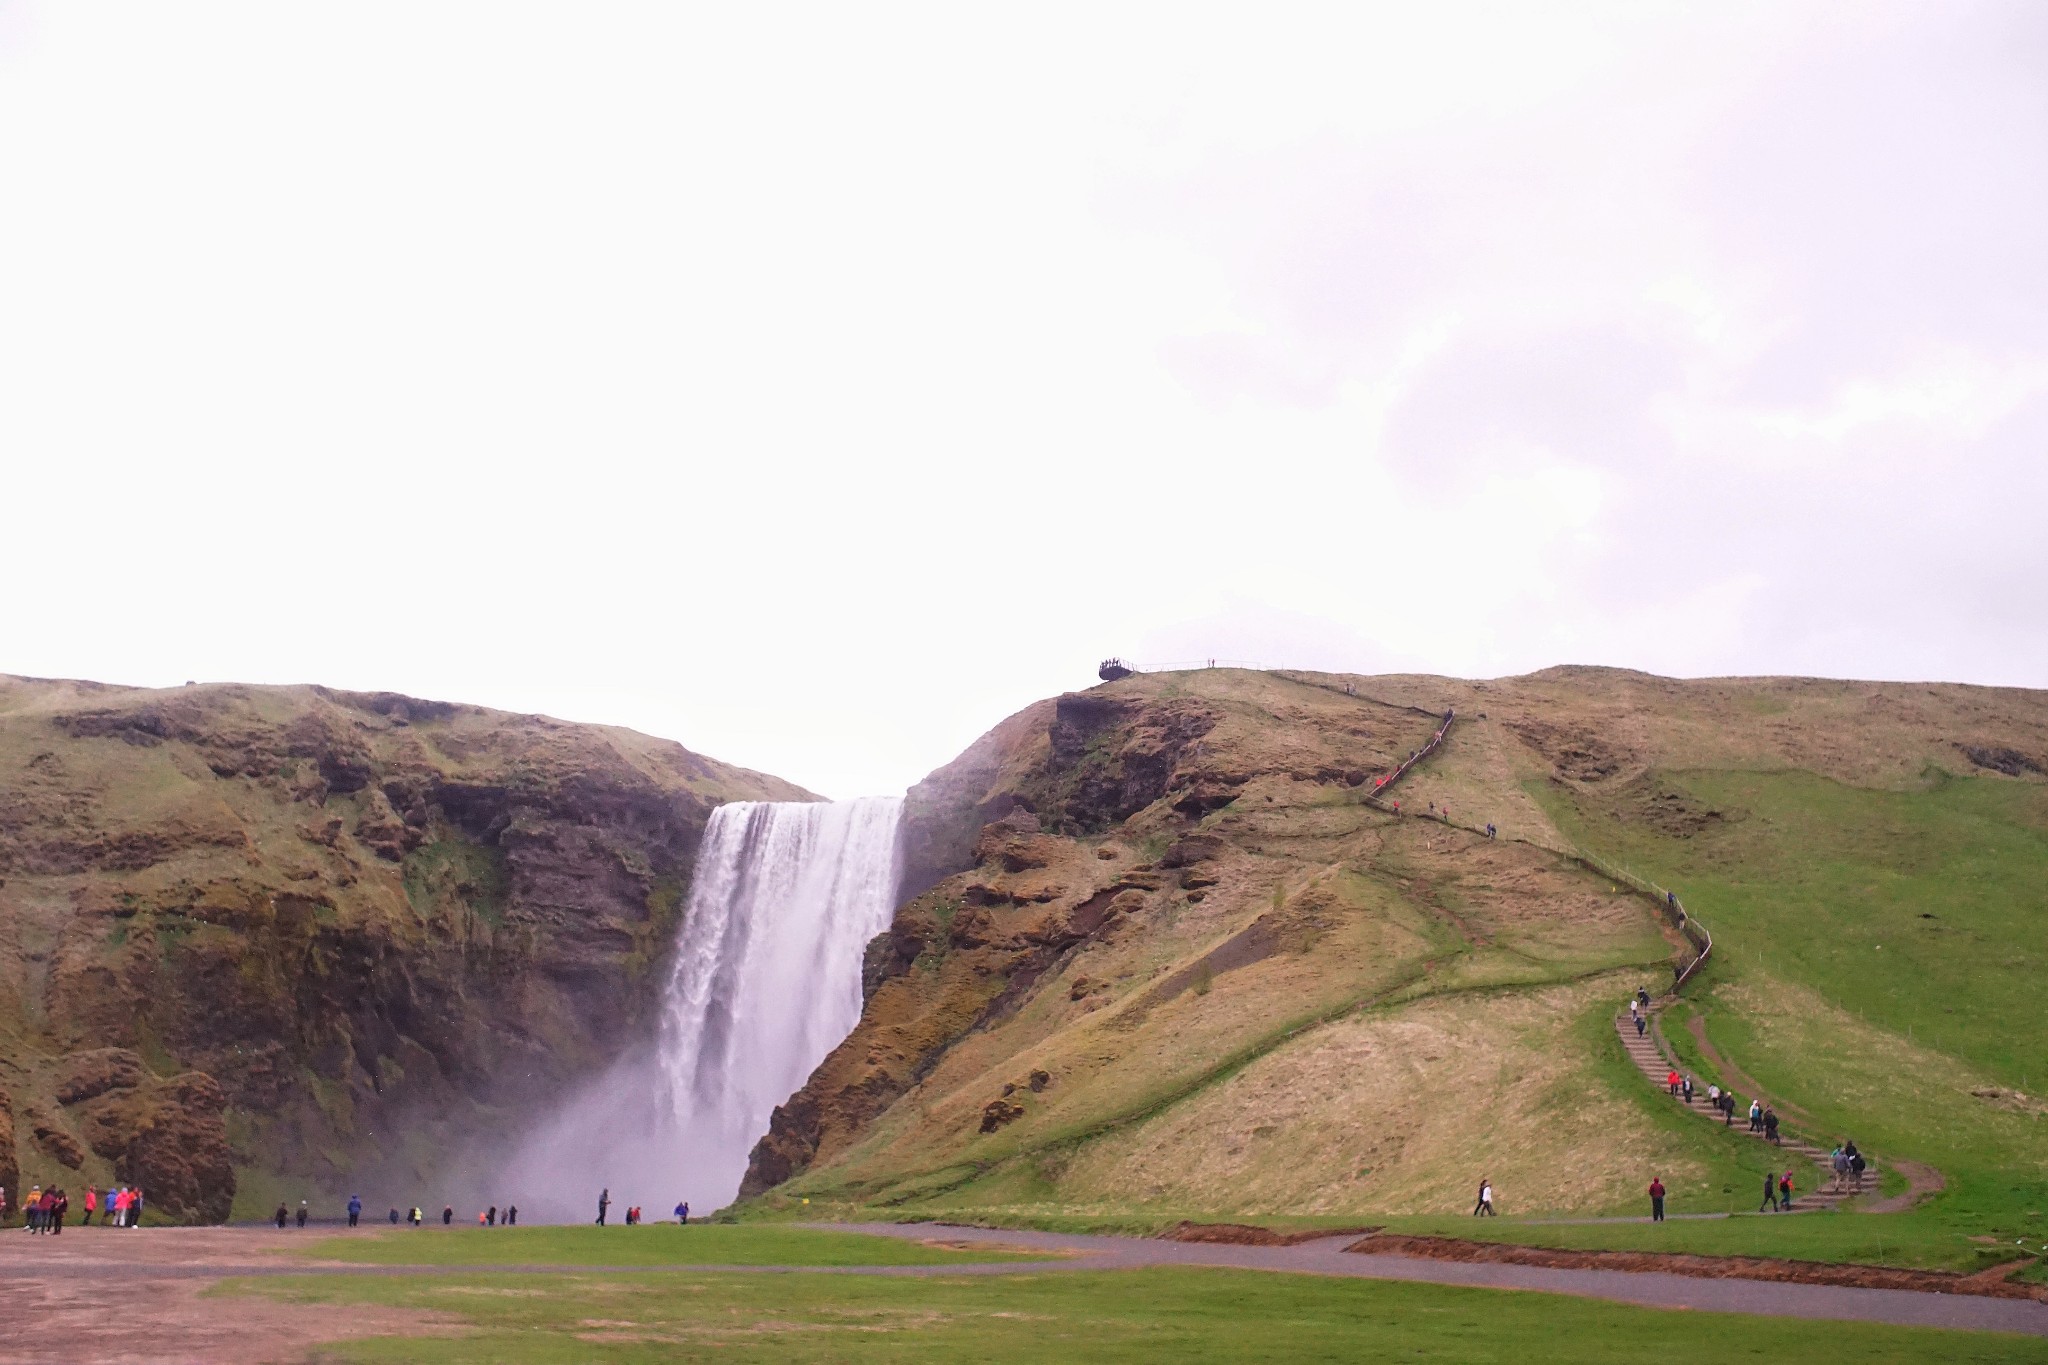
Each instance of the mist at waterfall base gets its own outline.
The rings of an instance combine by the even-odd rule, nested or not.
[[[712,812],[700,850],[664,996],[657,1038],[628,1054],[520,1140],[489,1180],[499,1204],[517,1203],[522,1223],[591,1221],[600,1191],[609,1189],[614,1222],[633,1204],[651,1221],[669,1218],[676,1203],[689,1201],[694,1219],[732,1201],[775,1106],[786,1100],[859,1021],[863,949],[890,924],[895,905],[901,797],[826,803],[732,803]]]

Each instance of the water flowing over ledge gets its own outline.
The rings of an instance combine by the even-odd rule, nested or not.
[[[665,1217],[680,1199],[705,1214],[731,1201],[773,1113],[858,1023],[862,1006],[861,975],[864,946],[890,925],[898,882],[901,796],[837,802],[737,802],[713,810],[701,845],[664,995],[659,1032],[518,1142],[500,1169],[472,1175],[522,1206],[523,1221],[589,1220],[599,1189],[608,1189],[617,1214],[639,1203],[650,1218]]]

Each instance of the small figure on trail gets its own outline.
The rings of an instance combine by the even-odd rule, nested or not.
[[[352,1194],[347,1206],[347,1225],[352,1228],[357,1227],[362,1210],[362,1202],[359,1195]]]
[[[1851,1139],[1846,1145],[1844,1151],[1850,1173],[1853,1188],[1860,1191],[1863,1176],[1867,1162]]]
[[[518,1210],[516,1206],[508,1206],[505,1218],[505,1222],[507,1226],[515,1226],[516,1224]]]
[[[497,1215],[498,1211],[496,1206],[490,1206],[487,1211],[486,1218],[486,1226],[495,1226],[497,1221]]]
[[[1830,1167],[1834,1176],[1834,1182],[1838,1187],[1847,1185],[1848,1167],[1847,1158],[1839,1144],[1830,1153]]]
[[[679,1202],[673,1211],[679,1225],[687,1225],[688,1219],[688,1202]]]
[[[1638,1002],[1632,997],[1629,1002],[1629,1007],[1632,1018],[1640,1022],[1641,1018],[1641,1008]]]
[[[1490,840],[1497,838],[1497,830],[1495,824],[1489,822],[1485,827],[1486,837]]]
[[[1682,1096],[1685,1103],[1690,1107],[1695,1087],[1693,1077],[1689,1073],[1684,1076],[1682,1084]]]
[[[1638,986],[1637,998],[1642,1008],[1646,1010],[1650,1007],[1651,999],[1646,988]]]
[[[1787,1170],[1779,1180],[1780,1207],[1781,1211],[1790,1211],[1793,1203],[1793,1171]]]
[[[129,1211],[126,1226],[139,1229],[144,1209],[144,1192],[137,1186],[129,1192]]]
[[[608,1186],[601,1191],[597,1206],[597,1215],[595,1221],[596,1226],[604,1226],[606,1222],[607,1211],[610,1203]]]
[[[1667,890],[1667,907],[1675,911],[1677,908],[1677,904],[1675,892]]]
[[[1658,1222],[1665,1221],[1665,1188],[1655,1175],[1648,1188],[1652,1209],[1652,1220]]]
[[[1736,1098],[1732,1092],[1723,1092],[1721,1105],[1724,1115],[1724,1127],[1732,1128],[1732,1118],[1737,1106]]]
[[[289,1220],[289,1212],[285,1203],[281,1201],[274,1214],[274,1220],[277,1228],[282,1231],[287,1227]]]
[[[397,1208],[393,1207],[389,1210],[388,1218],[391,1226],[397,1226],[400,1221],[400,1212]]]
[[[480,1210],[477,1216],[477,1221],[480,1228],[485,1226],[485,1212]]]
[[[423,1210],[417,1206],[412,1206],[409,1211],[407,1216],[412,1226],[416,1228],[423,1226],[424,1218]]]
[[[90,1226],[93,1215],[97,1207],[97,1191],[94,1185],[88,1184],[84,1196],[81,1226]]]
[[[303,1229],[306,1225],[309,1212],[307,1201],[302,1199],[301,1204],[296,1212],[296,1226]]]
[[[1778,1130],[1779,1126],[1779,1120],[1773,1108],[1766,1106],[1763,1115],[1763,1125],[1765,1140],[1775,1145],[1782,1145]]]
[[[1473,1216],[1496,1216],[1493,1206],[1493,1192],[1489,1179],[1482,1179],[1478,1194],[1478,1198],[1473,1211]]]
[[[1763,1186],[1764,1202],[1760,1204],[1758,1212],[1762,1212],[1767,1205],[1772,1211],[1778,1211],[1777,1185],[1775,1173],[1767,1171],[1763,1178]]]
[[[1639,1038],[1645,1037],[1647,1026],[1647,1018],[1639,1013],[1634,1016],[1636,1030]]]
[[[1748,1110],[1750,1132],[1763,1132],[1762,1117],[1763,1111],[1760,1100],[1753,1099]]]
[[[1710,1083],[1707,1095],[1711,1109],[1716,1112],[1721,1111],[1721,1094],[1718,1084]]]
[[[1667,1087],[1670,1094],[1674,1097],[1679,1096],[1681,1085],[1681,1075],[1673,1068],[1667,1075]]]
[[[449,1226],[452,1222],[453,1213],[452,1206],[444,1206],[442,1217],[444,1227]]]

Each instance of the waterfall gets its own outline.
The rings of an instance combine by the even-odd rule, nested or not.
[[[754,1143],[765,1133],[773,1108],[788,1098],[858,1022],[862,1006],[861,968],[864,945],[889,926],[895,901],[900,796],[833,803],[743,802],[716,808],[706,830],[667,988],[658,1055],[660,1077],[682,1148],[695,1164],[689,1184],[715,1191],[720,1204],[736,1193]]]
[[[619,1215],[633,1203],[664,1219],[680,1199],[706,1214],[732,1200],[775,1106],[787,1099],[860,1020],[862,951],[890,923],[894,911],[902,797],[837,802],[736,802],[713,810],[698,852],[656,1033],[497,1156],[472,1160],[465,1181],[481,1202],[519,1203],[524,1222],[589,1220],[598,1190],[608,1189]]]

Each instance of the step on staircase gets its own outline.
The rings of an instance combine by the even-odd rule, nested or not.
[[[1852,1180],[1838,1179],[1831,1165],[1831,1153],[1791,1136],[1780,1123],[1780,1146],[1783,1151],[1812,1161],[1822,1174],[1819,1188],[1794,1189],[1793,1209],[1831,1209],[1858,1195],[1877,1191],[1876,1166],[1865,1153],[1866,1167],[1860,1188]],[[1639,1037],[1631,1013],[1625,1009],[1616,1016],[1616,1031],[1630,1059],[1649,1082],[1660,1092],[1668,1092],[1668,1075],[1673,1069],[1686,1073],[1664,1052],[1655,1019],[1657,1004],[1653,1003],[1649,1028]],[[1689,1102],[1675,1095],[1671,1100],[1707,1121],[1722,1125],[1724,1117],[1709,1106],[1702,1086]],[[1747,1101],[1742,1100],[1730,1131],[1764,1141],[1764,1135],[1748,1128]]]

